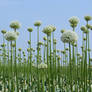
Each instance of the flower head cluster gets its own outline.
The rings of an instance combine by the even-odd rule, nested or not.
[[[88,33],[87,27],[83,26],[81,26],[81,30],[85,33]]]
[[[52,26],[53,33],[56,29],[56,27],[54,25],[50,25],[51,28]]]
[[[90,24],[86,24],[86,26],[89,30],[91,26]]]
[[[53,30],[51,26],[47,26],[43,29],[43,33],[48,34],[46,35],[50,35]]]
[[[41,21],[37,21],[34,23],[35,24],[33,25],[38,27],[42,24]]]
[[[39,46],[43,45],[43,42],[39,41],[38,44]]]
[[[18,50],[21,51],[23,49],[19,48]]]
[[[16,46],[14,42],[11,46],[14,47]]]
[[[46,41],[48,39],[45,37],[43,37],[43,40]]]
[[[30,52],[30,48],[27,48],[27,52]]]
[[[84,16],[84,18],[87,22],[88,21],[92,20],[92,17],[90,16]]]
[[[90,30],[92,30],[92,25],[90,25]]]
[[[11,41],[13,41],[17,39],[19,35],[19,33],[17,32],[12,31],[8,31],[5,35],[6,36],[4,36],[6,40]]]
[[[10,23],[10,27],[14,29],[19,29],[21,25],[20,24],[18,21],[14,21]]]
[[[1,33],[4,34],[7,32],[7,31],[3,29],[2,31],[1,29]]]
[[[33,30],[33,28],[28,28],[27,30],[30,32],[34,31]]]
[[[5,47],[6,45],[4,42],[2,45],[1,43],[1,47]]]
[[[68,43],[75,42],[78,40],[78,34],[77,36],[76,32],[74,32],[70,30],[65,32],[64,32],[61,37],[61,39],[64,43]]]
[[[69,20],[71,27],[76,27],[79,22],[79,18],[75,16],[74,16],[69,19]]]
[[[62,29],[61,32],[62,33],[66,32],[66,30],[64,29]]]
[[[40,63],[38,66],[39,69],[46,69],[47,68],[47,64],[43,63]]]
[[[55,39],[53,40],[54,44],[57,44],[57,40]]]

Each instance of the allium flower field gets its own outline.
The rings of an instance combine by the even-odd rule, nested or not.
[[[21,48],[16,48],[17,44],[15,43],[18,41],[18,37],[21,35],[18,30],[22,25],[17,21],[14,21],[9,24],[10,28],[14,30],[12,31],[1,30],[1,33],[3,37],[3,43],[0,43],[0,92],[92,92],[92,54],[90,44],[90,39],[89,35],[91,30],[92,30],[92,25],[88,21],[92,21],[92,17],[90,16],[86,16],[84,17],[85,25],[81,26],[80,31],[81,29],[82,37],[78,36],[77,32],[76,31],[76,26],[77,28],[79,22],[79,18],[74,16],[69,19],[69,21],[70,25],[72,29],[73,30],[68,30],[62,29],[61,32],[61,37],[60,39],[63,44],[64,49],[58,48],[57,50],[57,38],[55,38],[55,36],[54,32],[56,31],[56,27],[53,25],[48,25],[43,28],[43,30],[40,30],[40,29],[42,22],[37,20],[34,24],[37,30],[37,43],[35,43],[36,47],[36,49],[32,48],[32,40],[31,42],[32,36],[32,31],[34,31],[34,29],[30,27],[26,30],[29,34],[29,40],[27,41],[28,45],[27,49],[27,53]],[[39,37],[40,35],[40,31],[41,31],[47,36],[43,37],[43,41],[40,41]],[[78,46],[78,40],[82,41],[81,43],[81,47]],[[81,51],[78,50],[80,47]]]

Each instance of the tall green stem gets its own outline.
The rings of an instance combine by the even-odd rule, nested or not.
[[[71,44],[69,42],[69,57],[70,69],[70,84],[71,92],[73,92],[73,88],[72,81],[72,67],[71,54]]]
[[[49,44],[48,45],[49,42],[49,38],[47,34],[47,60],[48,72],[48,92],[50,92],[50,80],[49,67],[49,48],[48,50],[49,46],[48,48]]]

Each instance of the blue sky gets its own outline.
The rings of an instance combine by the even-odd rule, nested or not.
[[[42,21],[42,25],[40,29],[40,31],[42,31],[43,27],[47,26],[45,25],[54,24],[57,28],[57,29],[55,33],[55,36],[58,41],[57,47],[60,49],[63,49],[63,45],[61,41],[60,40],[61,35],[60,30],[63,29],[70,29],[71,31],[71,28],[69,24],[68,19],[73,16],[75,16],[79,17],[80,21],[77,28],[76,27],[76,32],[77,32],[79,36],[79,40],[78,42],[80,47],[81,43],[81,34],[80,27],[81,25],[85,25],[86,23],[84,19],[85,14],[86,15],[91,15],[92,17],[92,0],[0,0],[0,30],[5,29],[8,31],[11,30],[9,27],[10,22],[14,20],[18,20],[21,24],[22,25],[20,29],[19,28],[20,35],[17,41],[17,47],[20,47],[26,50],[27,46],[28,35],[27,28],[29,27],[33,27],[34,30],[32,34],[32,42],[33,42],[32,46],[35,47],[37,37],[36,36],[37,32],[36,29],[33,24],[36,20],[40,20]],[[40,40],[42,40],[42,37],[45,35],[41,32],[40,33]],[[2,38],[1,36],[2,34],[0,32],[0,43],[2,42]],[[90,33],[90,37],[92,37],[92,30]],[[92,41],[91,43],[91,50],[92,48]],[[92,21],[89,23],[92,24]]]

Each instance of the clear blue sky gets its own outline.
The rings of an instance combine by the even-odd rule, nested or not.
[[[0,0],[0,30],[4,29],[8,30],[12,30],[9,27],[10,22],[14,20],[16,20],[20,21],[21,25],[22,25],[20,29],[19,28],[20,35],[17,41],[17,47],[22,47],[24,50],[27,46],[28,35],[27,28],[28,27],[33,27],[34,30],[32,34],[32,42],[33,42],[32,46],[35,47],[35,43],[37,38],[36,37],[37,32],[36,29],[33,24],[36,20],[40,20],[42,21],[42,25],[40,29],[40,31],[42,31],[43,27],[44,27],[49,24],[54,24],[57,28],[55,35],[58,41],[57,47],[60,49],[63,49],[63,45],[60,40],[60,36],[61,36],[60,30],[64,28],[65,29],[71,29],[71,27],[69,25],[68,19],[72,16],[76,16],[80,18],[80,24],[79,22],[77,29],[76,27],[76,32],[77,32],[79,36],[79,40],[78,42],[80,47],[81,43],[81,37],[80,26],[85,24],[86,23],[83,18],[84,18],[85,15],[91,15],[92,17],[92,0]],[[44,36],[45,35],[41,32],[40,33],[40,40],[42,40],[42,36]],[[0,35],[0,44],[2,41],[1,32]],[[90,34],[92,40],[92,30]],[[91,50],[92,48],[92,41],[91,43]],[[92,21],[89,23],[92,24]]]

